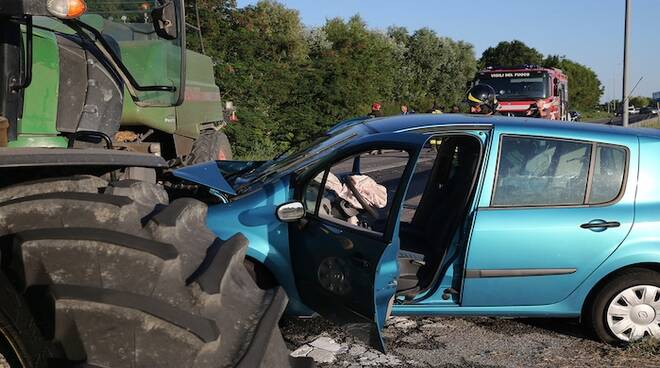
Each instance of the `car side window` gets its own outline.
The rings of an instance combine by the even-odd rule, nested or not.
[[[307,212],[335,222],[379,233],[383,233],[402,177],[409,160],[408,152],[396,150],[375,150],[350,156],[333,164],[327,169],[317,174],[307,183],[303,192],[305,206]]]
[[[592,144],[580,142],[551,139],[506,136],[502,138],[495,190],[491,205],[496,206],[533,206],[576,205],[583,204],[586,196],[588,174],[591,157]]]
[[[596,149],[596,155],[591,189],[588,201],[589,204],[600,204],[609,202],[614,200],[618,197],[622,190],[626,167],[627,158],[627,154],[626,150],[620,147],[600,145]]]

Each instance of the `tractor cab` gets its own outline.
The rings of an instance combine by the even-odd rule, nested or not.
[[[69,140],[94,135],[96,142],[113,136],[118,130],[127,93],[138,107],[169,107],[181,105],[185,94],[185,27],[183,3],[179,0],[131,1],[113,1],[16,0],[5,2],[0,9],[0,50],[3,72],[0,78],[0,115],[6,120],[0,135],[6,136],[4,147],[65,147]]]

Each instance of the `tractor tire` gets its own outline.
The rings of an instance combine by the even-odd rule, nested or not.
[[[203,131],[193,144],[192,150],[185,160],[187,165],[192,165],[205,162],[219,160],[232,160],[232,154],[231,147],[227,136],[222,131]]]
[[[205,226],[206,205],[194,199],[182,198],[168,203],[167,193],[158,185],[134,181],[121,181],[109,184],[95,177],[73,177],[27,183],[0,189],[0,351],[11,367],[85,366],[90,367],[301,367],[313,365],[310,360],[291,360],[277,324],[288,300],[282,288],[262,290],[257,287],[243,264],[248,241],[239,233],[226,240],[217,239]]]

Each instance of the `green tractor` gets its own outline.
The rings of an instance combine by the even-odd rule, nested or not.
[[[219,90],[215,83],[211,58],[184,48],[185,37],[183,32],[179,35],[156,34],[150,21],[155,2],[133,1],[110,2],[97,0],[88,2],[88,12],[80,17],[81,22],[99,34],[101,42],[108,47],[109,58],[116,58],[127,78],[132,78],[134,86],[130,82],[109,87],[104,85],[103,70],[87,65],[92,59],[70,44],[65,37],[75,35],[76,30],[49,17],[33,17],[32,43],[33,81],[25,90],[27,97],[49,102],[31,108],[29,113],[22,117],[15,140],[9,143],[9,147],[67,147],[67,140],[61,133],[74,133],[89,126],[96,126],[98,120],[109,120],[116,125],[106,124],[104,132],[112,139],[115,148],[159,155],[168,160],[181,159],[175,163],[191,164],[219,159],[231,159],[231,149],[226,136],[221,130],[235,114],[231,102],[223,109]],[[76,76],[101,85],[91,87],[80,78],[77,85],[72,83],[71,75]],[[44,121],[43,116],[51,115],[60,110],[56,120]],[[87,89],[86,99],[79,96],[81,89]],[[121,110],[114,104],[114,100],[122,100]],[[54,31],[63,36],[55,37]],[[97,107],[103,103],[107,108]]]
[[[194,153],[203,137],[221,126],[221,114],[208,59],[185,50],[184,6],[181,0],[132,1],[124,0],[90,2],[87,7],[83,0],[1,0],[0,13],[0,367],[22,368],[62,366],[111,367],[229,367],[288,366],[302,362],[291,361],[277,324],[288,300],[281,289],[260,290],[243,263],[247,240],[239,233],[227,239],[217,239],[205,226],[206,204],[182,195],[182,186],[168,177],[169,166],[153,144],[161,144],[161,153],[170,148],[178,155]],[[117,133],[130,127],[140,138],[117,143]],[[156,138],[172,135],[173,147]]]

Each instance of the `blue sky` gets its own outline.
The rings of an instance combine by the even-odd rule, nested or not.
[[[621,96],[621,86],[625,0],[555,0],[545,1],[511,0],[502,1],[490,0],[451,1],[442,0],[280,0],[286,6],[299,11],[304,24],[311,26],[321,26],[327,18],[341,17],[346,18],[358,13],[371,28],[384,29],[391,25],[406,26],[410,31],[424,27],[431,28],[441,35],[469,42],[474,45],[476,56],[480,56],[483,50],[503,40],[518,39],[535,48],[544,54],[559,54],[591,67],[598,75],[605,88],[604,100]],[[633,95],[649,96],[654,91],[660,91],[660,0],[632,0],[632,24],[630,54],[630,89],[642,76],[643,78]],[[238,0],[239,7],[255,3],[257,0]]]

